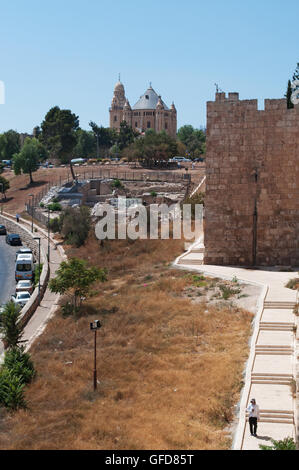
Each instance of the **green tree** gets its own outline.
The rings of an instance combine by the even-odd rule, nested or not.
[[[2,313],[1,314],[0,333],[2,334],[4,342],[8,348],[13,348],[17,347],[20,342],[23,332],[23,328],[19,321],[20,313],[20,307],[15,304],[15,303],[11,301],[6,304]]]
[[[27,408],[26,402],[24,396],[24,390],[25,384],[22,380],[22,378],[14,374],[14,372],[4,367],[0,372],[0,405],[3,406],[12,411],[15,411],[21,408]]]
[[[10,185],[9,181],[2,176],[0,176],[0,193],[2,193],[3,194],[5,199],[6,199],[6,191],[9,189]]]
[[[27,384],[31,382],[35,375],[35,371],[34,366],[29,353],[25,353],[23,348],[16,347],[9,350],[5,353],[3,367],[11,371],[15,375],[21,379],[22,383]]]
[[[295,70],[293,76],[293,80],[299,80],[299,62],[298,62]]]
[[[293,438],[289,437],[286,438],[282,440],[280,440],[274,441],[276,440],[271,439],[271,441],[273,445],[271,446],[259,445],[260,449],[263,450],[296,450],[296,445]]]
[[[95,155],[96,151],[96,140],[94,135],[93,132],[80,129],[79,128],[76,132],[76,136],[77,142],[75,147],[74,148],[73,154],[75,158],[88,158]]]
[[[84,244],[89,232],[91,224],[90,209],[86,206],[81,206],[78,208],[67,208],[63,213],[60,218],[61,230],[60,232],[64,238],[66,242],[72,245],[79,247]]]
[[[83,298],[85,298],[90,294],[91,286],[97,281],[104,282],[107,280],[106,275],[106,270],[95,267],[87,268],[87,261],[74,258],[62,262],[56,274],[57,274],[55,278],[51,279],[49,286],[51,292],[62,294],[66,294],[70,296],[72,300],[72,306],[75,312],[82,303]]]
[[[39,166],[39,162],[45,158],[46,152],[44,146],[36,139],[27,137],[21,150],[20,153],[13,155],[13,168],[16,175],[20,175],[22,173],[29,174],[30,180],[30,184],[34,183],[33,179],[32,174],[38,170]]]
[[[292,92],[291,80],[289,80],[288,83],[287,91],[285,96],[287,100],[287,108],[290,109],[294,108],[294,105],[291,100]]]
[[[39,138],[45,145],[51,156],[58,159],[65,164],[69,164],[73,179],[75,179],[75,176],[71,162],[73,155],[73,151],[77,143],[76,132],[79,127],[79,118],[69,110],[60,109],[57,105],[50,109],[41,125],[41,133]]]
[[[177,142],[164,131],[158,133],[151,129],[146,131],[145,135],[137,139],[127,148],[123,150],[122,154],[130,161],[139,161],[143,166],[150,167],[160,166],[161,161],[166,161],[177,153]]]
[[[188,154],[190,154],[191,158],[197,158],[205,153],[205,146],[206,138],[205,131],[201,129],[196,129],[191,125],[186,125],[181,127],[178,131],[177,136],[178,138],[186,147]]]
[[[10,130],[0,135],[0,160],[11,160],[14,154],[19,152],[20,150],[20,138],[19,134],[15,131],[14,130]]]
[[[120,149],[121,150],[133,143],[135,139],[139,134],[133,130],[131,126],[128,126],[127,122],[123,120],[120,124],[120,130],[118,134],[117,135],[116,143]]]
[[[117,134],[115,130],[114,129],[106,128],[102,127],[104,126],[98,126],[95,122],[91,121],[89,124],[96,139],[97,157],[99,158],[100,154],[102,154],[102,156],[106,156],[108,152],[108,150],[117,140]]]

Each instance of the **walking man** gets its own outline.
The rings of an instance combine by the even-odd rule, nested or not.
[[[19,223],[20,217],[20,215],[18,214],[16,214],[16,219],[17,223]]]
[[[250,431],[251,435],[257,437],[257,423],[260,419],[260,414],[259,407],[256,403],[256,399],[251,399],[250,405],[248,406],[247,410],[249,413],[249,421]]]

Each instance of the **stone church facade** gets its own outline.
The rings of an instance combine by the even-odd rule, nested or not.
[[[205,254],[204,263],[209,264],[228,265],[299,266],[299,104],[292,109],[287,109],[286,99],[266,99],[264,110],[258,110],[257,100],[239,100],[239,93],[216,93],[216,100],[207,103],[207,136],[205,218]]]
[[[118,130],[120,129],[120,123],[125,120],[129,126],[142,133],[149,129],[153,129],[157,132],[164,130],[169,135],[175,138],[177,131],[177,111],[173,102],[169,109],[159,94],[157,94],[151,85],[140,98],[135,105],[131,108],[130,104],[125,95],[125,90],[123,85],[119,80],[114,89],[114,94],[109,112],[110,116],[110,128]]]

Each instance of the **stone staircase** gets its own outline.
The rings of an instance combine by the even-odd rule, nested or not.
[[[264,306],[265,309],[294,309],[296,305],[296,302],[278,301],[265,301]]]
[[[294,419],[294,413],[293,411],[281,410],[260,410],[260,422],[263,423],[272,423],[291,424],[295,424]],[[246,421],[248,422],[249,420],[248,413],[246,413]]]

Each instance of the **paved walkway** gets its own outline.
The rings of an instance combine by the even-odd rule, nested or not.
[[[48,321],[54,313],[58,304],[59,295],[54,294],[47,288],[39,306],[37,308],[35,312],[25,327],[22,340],[26,341],[26,351],[30,348],[35,339],[42,333],[45,328]],[[50,261],[49,265],[50,269],[50,279],[54,277],[57,270],[61,262],[66,258],[62,249],[59,245],[58,248],[53,239],[50,238]],[[48,243],[47,232],[34,224],[34,229],[38,230],[33,235],[41,237],[41,245],[45,253],[48,253]],[[31,223],[21,218],[20,220],[20,224],[31,229]],[[1,343],[0,348],[0,355],[3,351],[3,346]],[[4,215],[8,215],[6,212]]]
[[[297,333],[297,317],[294,313],[294,308],[298,300],[298,292],[285,288],[286,283],[296,276],[296,272],[280,272],[273,269],[249,269],[234,267],[203,265],[203,255],[204,247],[201,239],[186,252],[176,260],[175,265],[181,268],[198,271],[207,275],[231,280],[235,277],[246,283],[259,285],[263,288],[254,322],[254,329],[251,341],[250,355],[246,365],[245,382],[239,406],[239,423],[234,437],[233,450],[259,450],[259,444],[271,445],[270,439],[283,439],[289,436],[296,439],[297,421],[296,394],[293,388],[297,379],[297,352],[299,337]],[[246,410],[251,398],[255,398],[260,407],[261,413],[261,419],[258,425],[258,438],[250,435]]]

